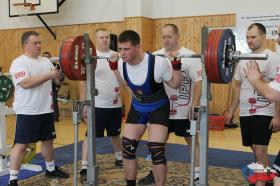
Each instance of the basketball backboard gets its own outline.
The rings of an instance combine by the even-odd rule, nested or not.
[[[43,14],[58,13],[58,0],[9,0],[9,17],[29,16],[39,14]]]

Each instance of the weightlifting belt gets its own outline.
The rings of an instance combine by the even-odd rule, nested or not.
[[[168,99],[168,98],[164,89],[165,88],[162,88],[160,89],[156,92],[154,94],[148,95],[142,96],[144,95],[135,94],[134,92],[133,97],[136,101],[137,101],[141,103],[153,103],[158,101],[162,99]]]

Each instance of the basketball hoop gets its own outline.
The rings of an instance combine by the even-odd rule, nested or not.
[[[13,5],[18,13],[19,17],[29,16],[28,15],[35,11],[35,4],[29,3],[17,3],[13,4]]]

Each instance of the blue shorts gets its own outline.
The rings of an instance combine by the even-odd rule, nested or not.
[[[166,102],[157,109],[153,111],[149,112],[140,112],[135,109],[131,103],[131,105],[130,110],[127,117],[126,123],[135,124],[146,124],[149,122],[152,124],[157,124],[162,125],[166,127],[169,127],[169,118],[170,106],[169,102]]]
[[[16,117],[16,127],[15,138],[14,143],[25,144],[33,143],[39,141],[46,141],[51,140],[56,138],[56,136],[54,124],[53,113],[46,113],[48,114],[32,115],[26,115],[18,114]]]
[[[106,129],[107,136],[119,136],[121,132],[122,114],[122,109],[121,107],[117,108],[97,108],[96,106],[95,110],[95,114],[96,120],[95,119],[96,125],[96,137],[104,137],[104,132]],[[86,135],[87,137],[87,133],[86,131]]]

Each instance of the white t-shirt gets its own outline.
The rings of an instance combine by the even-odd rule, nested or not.
[[[180,88],[179,89],[175,89],[170,87],[165,83],[165,89],[170,101],[170,114],[169,118],[172,119],[188,119],[188,114],[192,103],[193,97],[194,82],[202,80],[202,68],[201,59],[199,58],[182,58],[181,61],[182,65],[181,69],[182,73],[182,83]],[[179,50],[179,55],[184,55],[193,54],[195,53],[183,47]],[[163,48],[153,53],[156,54],[165,54],[165,49]],[[172,61],[168,60],[168,63],[171,68],[171,62]]]
[[[49,113],[53,112],[52,89],[52,80],[49,80],[35,87],[26,89],[23,88],[18,85],[23,79],[30,77],[44,74],[50,72],[54,67],[52,63],[47,58],[43,57],[38,57],[38,59],[33,59],[28,57],[24,55],[21,55],[12,62],[10,69],[10,74],[12,75],[12,79],[15,87],[14,97],[13,108],[16,114],[35,115]]]
[[[107,60],[105,59],[98,59],[97,62],[95,74],[95,81],[96,89],[98,90],[98,94],[95,98],[95,106],[101,108],[114,108],[121,107],[120,92],[119,84],[114,74],[110,68]],[[97,56],[101,56],[110,57],[110,55],[113,51],[108,52],[104,53],[97,51]]]
[[[127,69],[128,77],[133,84],[139,86],[143,85],[146,80],[148,71],[148,60],[149,56],[146,52],[143,61],[136,65],[130,65],[128,62],[126,65]],[[156,56],[155,59],[155,63],[154,78],[157,83],[162,83],[160,82],[168,81],[172,79],[172,71],[171,67],[167,63],[166,59],[158,56]],[[118,68],[121,75],[124,79],[123,72],[123,63],[122,59],[120,59],[118,64]]]
[[[243,60],[238,63],[235,73],[234,78],[235,80],[241,81],[240,100],[240,116],[263,115],[274,116],[275,110],[275,104],[274,102],[270,102],[260,94],[260,93],[253,89],[252,85],[250,84],[248,80],[245,76],[244,70],[246,67],[247,60]],[[268,59],[266,60],[258,60],[256,61],[258,64],[261,72],[264,72],[264,76],[267,81],[271,81],[276,75],[279,68],[280,63],[280,59],[279,56],[270,50],[266,49],[261,53],[268,54]]]
[[[278,74],[273,81],[269,83],[269,86],[274,89],[278,91],[280,91],[280,74]]]

